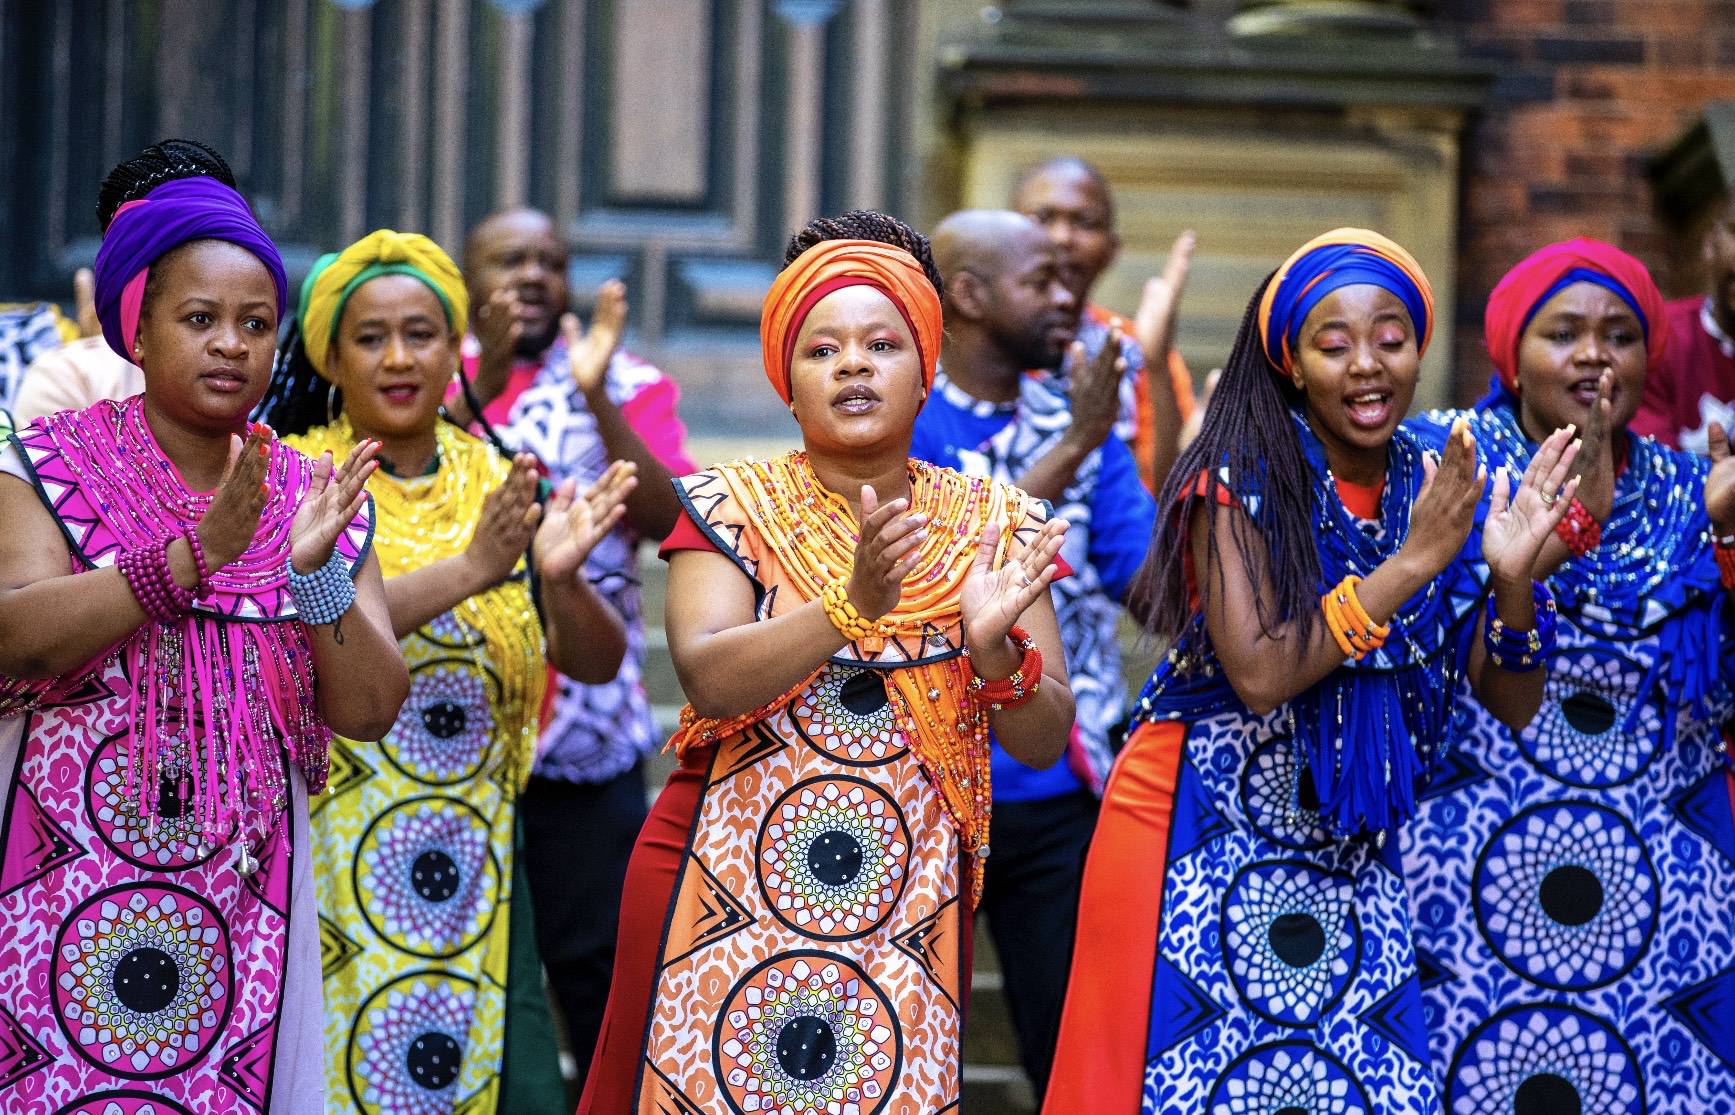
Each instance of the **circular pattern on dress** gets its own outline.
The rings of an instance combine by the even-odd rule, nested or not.
[[[1577,1008],[1550,1004],[1518,1005],[1495,1015],[1470,1032],[1457,1050],[1447,1075],[1447,1111],[1457,1115],[1643,1115],[1646,1105],[1638,1063],[1618,1032],[1599,1019]]]
[[[1519,813],[1493,833],[1478,859],[1472,882],[1476,918],[1493,951],[1518,975],[1555,990],[1586,990],[1606,985],[1630,971],[1648,947],[1658,921],[1658,884],[1646,848],[1627,822],[1618,813],[1586,802],[1545,803]]]
[[[419,1115],[444,1115],[456,1109],[462,1064],[473,1017],[476,989],[474,981],[446,973],[419,972],[400,977],[373,993],[355,1017],[346,1055],[346,1070],[352,1095],[363,1110]]]
[[[154,1093],[130,1090],[113,1090],[88,1095],[64,1105],[56,1110],[55,1115],[191,1115],[187,1108]]]
[[[802,738],[816,750],[837,761],[854,766],[871,766],[891,761],[907,753],[908,746],[895,721],[883,677],[879,671],[830,664],[790,705],[791,717]]]
[[[1339,999],[1359,964],[1361,941],[1353,904],[1354,884],[1348,876],[1329,873],[1303,861],[1269,861],[1250,865],[1237,876],[1224,899],[1221,930],[1226,966],[1244,1001],[1261,1016],[1282,1025],[1310,1025]]]
[[[1250,822],[1261,835],[1282,846],[1299,850],[1311,850],[1328,846],[1333,840],[1320,819],[1317,791],[1312,772],[1303,761],[1293,737],[1277,736],[1260,745],[1249,757],[1243,769],[1241,787],[1243,808]]]
[[[359,906],[371,926],[395,947],[422,957],[440,958],[454,956],[484,937],[495,915],[501,872],[491,849],[489,824],[475,808],[455,798],[429,796],[407,800],[380,815],[362,836],[354,862],[353,879]]]
[[[1584,648],[1556,654],[1546,674],[1544,701],[1535,719],[1519,737],[1519,746],[1529,760],[1550,776],[1576,787],[1605,788],[1626,783],[1641,773],[1654,760],[1664,732],[1661,718],[1646,689],[1647,670],[1639,663],[1608,651]]]
[[[901,1068],[901,1037],[891,1002],[860,969],[845,958],[817,951],[777,955],[749,972],[728,994],[714,1040],[714,1068],[727,1103],[736,1114],[771,1113],[778,1115],[825,1115],[844,1110],[872,1115],[883,1107]]]
[[[218,911],[203,899],[178,887],[162,885],[123,885],[100,892],[79,906],[63,923],[55,941],[51,979],[57,1017],[71,1047],[98,1068],[127,1078],[156,1079],[182,1071],[205,1055],[227,1019],[233,997],[231,943]]]
[[[394,724],[381,743],[384,754],[395,767],[416,780],[433,785],[450,785],[474,776],[491,752],[496,725],[490,700],[490,680],[469,659],[439,658],[412,665],[410,692]]]
[[[1304,1041],[1288,1041],[1253,1047],[1231,1064],[1218,1079],[1205,1106],[1209,1115],[1372,1115],[1372,1110],[1366,1092],[1343,1063],[1318,1047]]]
[[[87,804],[98,834],[111,850],[129,863],[155,871],[174,872],[206,862],[223,847],[206,842],[195,814],[184,808],[177,780],[169,777],[160,778],[155,803],[159,816],[141,818],[137,800],[128,788],[130,765],[129,745],[122,733],[104,740],[94,751],[86,772]]]
[[[793,786],[773,803],[760,830],[756,850],[759,883],[767,904],[782,923],[805,936],[827,940],[847,940],[876,930],[892,914],[907,882],[911,837],[894,799],[877,786],[855,777],[816,778]]]

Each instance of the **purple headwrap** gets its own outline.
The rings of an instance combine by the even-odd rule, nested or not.
[[[195,177],[169,181],[151,191],[144,199],[127,203],[117,211],[104,236],[94,267],[96,308],[106,342],[117,353],[130,362],[145,278],[151,265],[170,250],[194,239],[216,239],[231,242],[255,254],[271,273],[277,292],[277,311],[280,320],[286,307],[287,279],[278,249],[259,225],[245,199],[233,189],[211,178]]]

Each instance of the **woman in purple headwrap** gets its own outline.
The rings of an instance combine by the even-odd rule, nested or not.
[[[86,1112],[301,1111],[321,1109],[320,953],[343,945],[323,938],[314,911],[307,841],[307,795],[324,789],[331,733],[375,739],[390,726],[409,684],[387,617],[364,486],[376,446],[362,445],[340,465],[297,455],[247,418],[266,389],[286,287],[281,258],[238,193],[208,176],[138,173],[143,156],[110,175],[136,185],[109,225],[96,263],[97,306],[107,341],[144,371],[144,394],[38,420],[0,444],[0,796],[0,1111]],[[366,771],[337,770],[333,779],[363,778]]]

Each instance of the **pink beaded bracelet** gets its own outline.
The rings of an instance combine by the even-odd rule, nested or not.
[[[148,615],[155,621],[166,622],[174,620],[190,606],[192,594],[178,585],[173,579],[167,555],[169,541],[124,551],[117,563],[135,596]]]
[[[182,535],[187,542],[196,566],[196,584],[191,594],[194,598],[204,592],[207,588],[211,573],[196,526],[188,526],[183,529]]]

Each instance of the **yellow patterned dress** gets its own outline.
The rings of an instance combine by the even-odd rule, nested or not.
[[[493,1111],[498,1104],[503,1052],[516,800],[529,774],[547,676],[542,626],[532,601],[527,568],[522,561],[510,579],[465,601],[400,641],[413,684],[392,731],[379,743],[334,739],[328,793],[313,804],[312,831],[318,875],[319,921],[326,1013],[327,1111],[403,1112]],[[510,464],[487,445],[447,423],[439,424],[437,469],[427,477],[403,479],[377,472],[368,485],[377,506],[375,548],[387,579],[463,552],[480,517],[484,495],[505,480]],[[286,440],[312,457],[328,449],[341,461],[356,440],[346,419]]]

